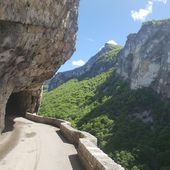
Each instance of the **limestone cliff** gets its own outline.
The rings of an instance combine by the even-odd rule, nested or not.
[[[162,95],[163,97],[170,98],[170,37],[170,18],[165,20],[151,21],[143,23],[142,27],[139,32],[134,34],[130,34],[124,48],[121,51],[116,58],[118,58],[118,62],[113,57],[113,60],[105,60],[104,56],[113,49],[108,48],[107,44],[102,50],[93,57],[83,66],[74,70],[56,74],[56,75],[51,81],[49,86],[49,90],[50,90],[73,78],[79,78],[83,75],[87,75],[92,77],[100,73],[105,71],[113,66],[117,65],[117,72],[124,78],[129,80],[131,88],[135,89],[143,87],[150,87],[154,89],[158,93]]]
[[[170,19],[165,20],[155,21],[150,21],[143,24],[142,28],[140,30],[137,34],[132,34],[128,36],[128,39],[124,48],[121,52],[119,56],[119,66],[118,71],[125,79],[129,79],[130,83],[132,89],[136,89],[142,87],[151,87],[166,98],[170,98],[170,41]]]
[[[101,73],[106,71],[110,68],[114,66],[113,65],[117,63],[117,57],[116,57],[118,53],[122,47],[117,45],[109,44],[111,43],[106,43],[104,47],[95,55],[91,58],[89,60],[85,65],[78,68],[74,69],[70,71],[62,72],[57,73],[50,81],[48,90],[50,91],[71,79],[79,79],[93,77]]]
[[[40,99],[41,87],[44,81],[52,77],[56,70],[68,59],[69,59],[74,51],[77,27],[78,4],[78,0],[12,0],[1,0],[0,3],[0,132],[4,127],[4,120],[6,112],[17,114],[15,113],[25,114],[26,111],[32,112],[36,112],[38,108]]]

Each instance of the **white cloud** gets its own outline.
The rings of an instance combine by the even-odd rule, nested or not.
[[[117,45],[117,44],[114,40],[110,40],[106,43],[109,44]]]
[[[105,43],[107,44],[118,45],[114,40],[110,40]],[[105,47],[103,45],[100,49],[99,47],[99,51],[103,50],[101,49]]]
[[[142,8],[137,11],[132,10],[131,13],[131,15],[134,20],[134,21],[139,20],[140,21],[144,21],[148,15],[152,13],[153,7],[153,2],[152,1],[148,1],[148,3],[145,8]]]
[[[167,0],[152,0],[156,2],[161,2],[165,4],[167,3]]]
[[[148,15],[150,15],[153,11],[153,6],[155,2],[159,2],[165,4],[167,3],[167,0],[149,0],[147,3],[145,8],[142,8],[137,11],[133,10],[131,12],[131,16],[135,22],[136,21],[138,20],[139,21],[144,21]]]
[[[75,66],[79,66],[77,67],[82,66],[85,64],[85,61],[84,61],[80,59],[81,60],[72,61],[72,65]]]

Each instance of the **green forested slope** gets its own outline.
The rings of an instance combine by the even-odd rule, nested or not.
[[[97,137],[99,142],[99,146],[117,162],[124,166],[128,170],[170,170],[170,102],[161,100],[161,98],[150,89],[145,88],[137,90],[130,90],[128,83],[121,80],[115,73],[114,69],[110,69],[109,71],[100,74],[95,77],[84,80],[72,80],[64,84],[53,91],[44,93],[41,107],[39,113],[46,116],[50,116],[71,121],[72,125],[82,130],[88,131]],[[139,115],[146,111],[150,112],[149,119],[145,114],[141,119]]]
[[[91,78],[101,73],[106,71],[111,68],[116,64],[117,64],[118,56],[119,53],[122,48],[121,46],[117,45],[110,44],[106,43],[104,47],[102,47],[100,51],[88,60],[85,65],[82,66],[69,71],[61,72],[56,73],[56,74],[49,82],[45,82],[43,87],[47,87],[49,91],[50,91],[58,87],[64,83],[72,79],[85,80],[83,79]]]

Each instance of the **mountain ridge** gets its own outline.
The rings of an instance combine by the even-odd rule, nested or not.
[[[73,126],[83,131],[87,131],[96,136],[99,142],[99,147],[113,159],[127,170],[170,170],[170,102],[168,99],[168,84],[165,84],[159,89],[161,77],[168,83],[169,80],[168,73],[170,76],[168,66],[169,40],[170,20],[151,22],[144,24],[138,33],[129,35],[128,40],[124,48],[118,53],[115,56],[116,61],[111,68],[95,76],[89,77],[80,77],[70,80],[51,91],[43,94],[42,106],[39,113],[45,116],[54,117],[67,120],[71,122]],[[138,87],[133,89],[133,84],[136,79]],[[164,89],[167,94],[162,99]],[[156,65],[156,70],[151,67]],[[154,82],[150,81],[155,78]],[[147,78],[145,83],[145,78]]]
[[[84,77],[92,77],[97,75],[107,70],[113,66],[117,61],[117,57],[116,59],[117,54],[120,50],[122,48],[121,46],[108,43],[105,44],[105,45],[97,54],[90,58],[86,64],[82,66],[69,71],[61,72],[57,73],[50,81],[48,89],[50,91],[71,79],[77,78],[78,79]]]

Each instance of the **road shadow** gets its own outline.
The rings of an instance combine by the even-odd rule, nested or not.
[[[63,143],[72,144],[69,142],[68,141],[62,134],[60,130],[57,130],[56,132],[58,136],[59,136]]]
[[[17,127],[17,129],[14,125],[16,122],[13,120],[17,117],[13,117],[9,116],[11,117],[6,116],[5,121],[5,129],[3,131],[1,136],[0,137],[1,138],[0,143],[0,162],[3,158],[4,159],[5,156],[18,144],[19,140],[20,132],[20,128]]]
[[[69,155],[68,157],[69,159],[73,170],[85,170],[85,169],[81,163],[80,158],[79,160],[78,154],[72,154],[74,155]],[[70,144],[72,143],[69,142],[68,141],[62,134],[60,130],[57,130],[56,132],[58,136],[59,136],[63,143]]]
[[[74,170],[85,170],[85,169],[81,163],[80,158],[79,160],[78,154],[73,154],[75,155],[69,155],[69,159],[71,163],[71,165],[73,169]]]
[[[14,119],[17,117],[15,116],[6,116],[5,119],[5,127],[3,131],[1,132],[4,133],[8,132],[13,131],[15,122]]]

